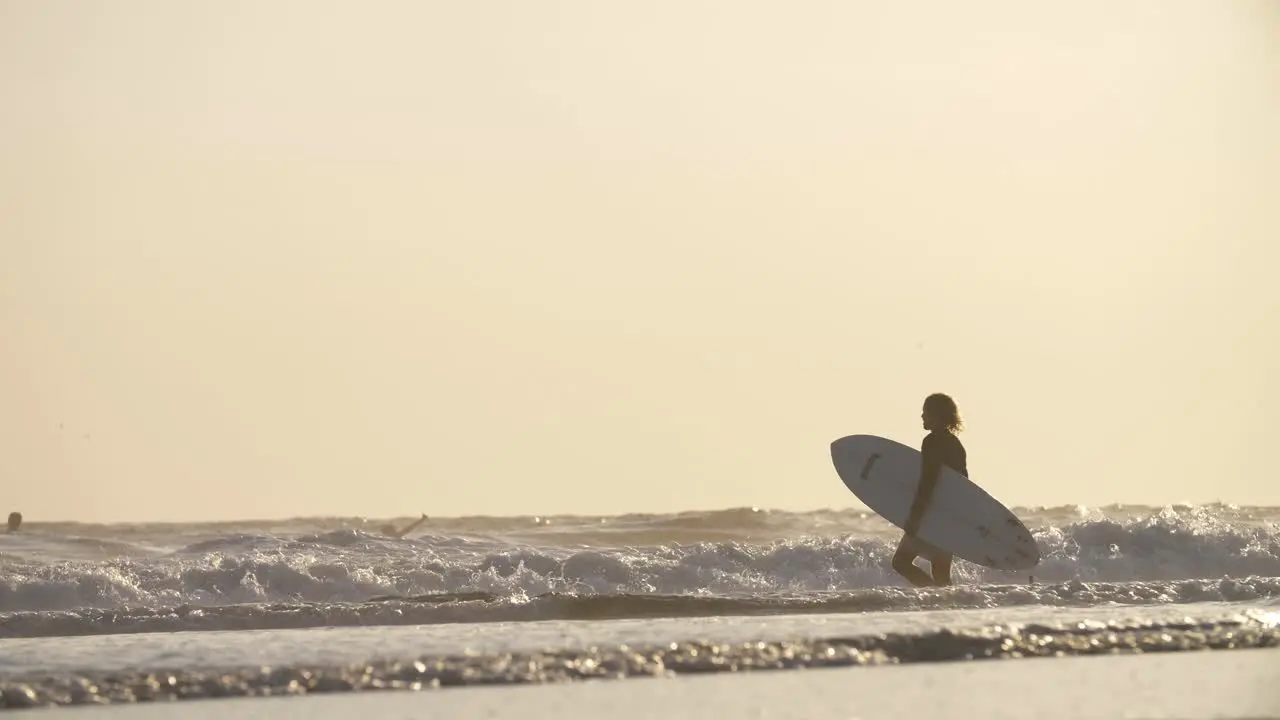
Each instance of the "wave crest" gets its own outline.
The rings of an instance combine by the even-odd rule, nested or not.
[[[382,537],[358,528],[314,528],[294,535],[244,528],[206,539],[187,536],[169,552],[157,552],[155,538],[136,535],[114,545],[141,548],[109,559],[45,560],[59,542],[84,550],[84,537],[39,540],[35,535],[3,547],[9,553],[0,557],[0,613],[235,605],[250,603],[356,603],[378,596],[414,597],[444,593],[492,593],[501,597],[542,596],[551,593],[609,596],[665,595],[724,596],[855,592],[903,585],[887,567],[896,543],[896,531],[830,529],[832,512],[810,519],[829,530],[756,540],[738,537],[691,542],[675,539],[695,525],[718,528],[725,534],[779,522],[777,515],[747,508],[713,516],[621,516],[614,525],[631,525],[627,531],[599,531],[612,540],[626,540],[638,532],[659,541],[646,544],[623,542],[555,543],[472,535],[429,534],[405,540]],[[1255,510],[1213,506],[1184,509],[1165,508],[1134,516],[1112,516],[1100,511],[1072,509],[1073,521],[1031,526],[1044,558],[1032,574],[1038,583],[1176,583],[1187,580],[1280,576],[1280,526]],[[957,561],[955,582],[967,586],[1005,585],[1030,579]]]

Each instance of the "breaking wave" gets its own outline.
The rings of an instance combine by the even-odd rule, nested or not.
[[[383,537],[350,520],[295,521],[291,524],[129,528],[106,526],[37,529],[26,537],[0,541],[0,637],[196,629],[229,629],[541,619],[568,619],[993,607],[1023,604],[1063,605],[1270,601],[1280,596],[1280,529],[1273,509],[1210,506],[1175,508],[1054,508],[1024,511],[1044,558],[1030,576],[995,571],[959,561],[953,571],[956,587],[921,591],[907,588],[887,569],[897,532],[878,519],[857,512],[771,513],[749,509],[664,516],[625,516],[609,518],[457,519],[429,523],[426,534],[404,540]]]

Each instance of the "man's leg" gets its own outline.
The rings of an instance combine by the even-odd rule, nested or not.
[[[951,583],[951,575],[952,555],[949,553],[940,553],[929,556],[931,575],[932,573],[933,584],[937,586],[949,586]]]
[[[916,587],[924,587],[934,585],[933,581],[928,574],[914,564],[914,559],[920,555],[916,540],[909,536],[904,536],[892,560],[892,568]]]

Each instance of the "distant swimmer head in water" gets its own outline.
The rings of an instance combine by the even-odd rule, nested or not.
[[[932,431],[938,431],[945,430],[953,433],[962,431],[963,423],[956,402],[948,395],[941,393],[934,393],[925,399],[921,416],[924,429]]]
[[[7,528],[8,526],[8,532],[12,533],[18,531],[22,523],[23,518],[21,512],[11,512],[8,517]]]

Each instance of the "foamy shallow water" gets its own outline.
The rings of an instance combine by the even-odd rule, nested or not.
[[[717,643],[821,639],[894,633],[916,634],[945,629],[959,630],[1002,625],[1042,624],[1052,626],[1123,621],[1172,622],[1188,618],[1205,619],[1227,618],[1276,608],[1255,603],[1214,603],[1132,607],[1054,608],[1041,606],[968,610],[795,615],[497,623],[461,623],[437,625],[214,632],[181,632],[5,640],[0,660],[0,676],[20,676],[45,672],[61,673],[110,672],[124,670],[200,670],[264,666],[337,665],[378,660],[467,653],[489,655],[547,649],[582,650],[596,646],[625,645],[637,646],[699,640]]]

